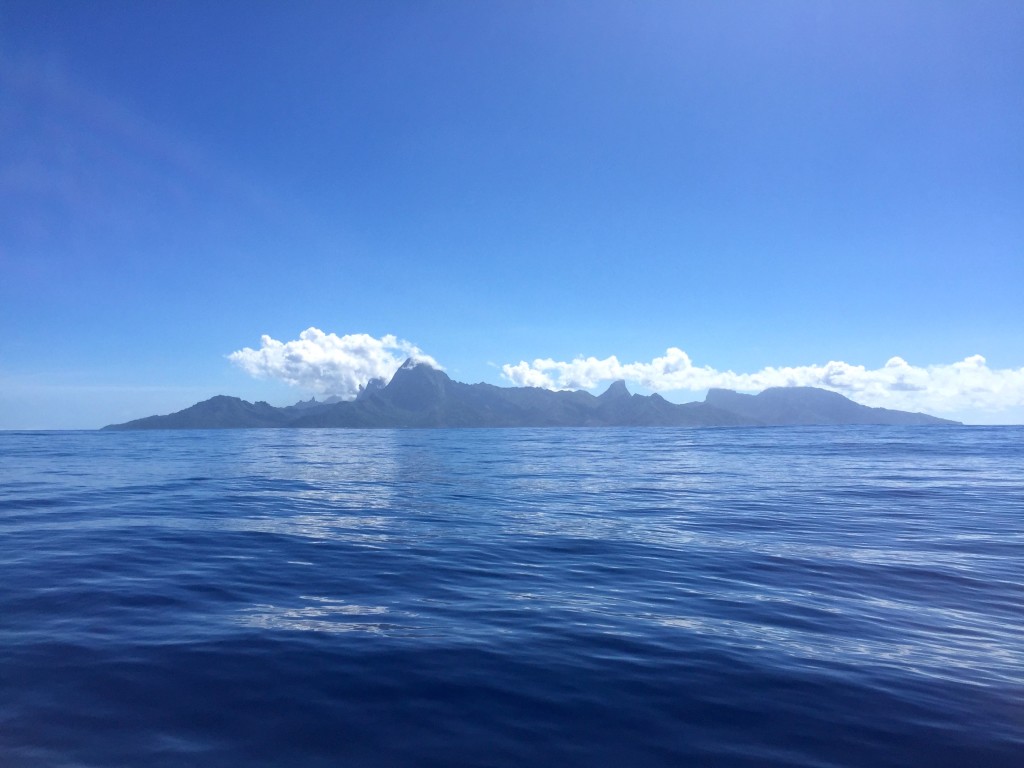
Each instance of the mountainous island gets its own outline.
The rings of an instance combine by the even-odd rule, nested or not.
[[[264,402],[251,403],[234,397],[217,396],[175,413],[148,417],[102,428],[108,430],[262,428],[590,427],[613,426],[681,426],[690,427],[808,425],[946,425],[958,423],[924,414],[863,406],[833,392],[811,387],[771,388],[753,396],[722,389],[710,389],[704,401],[674,405],[659,395],[630,394],[624,381],[616,381],[599,397],[584,391],[554,391],[530,387],[501,387],[485,383],[469,384],[458,382],[428,364],[408,359],[387,383],[382,379],[371,380],[354,400],[318,402],[314,399],[279,408]]]

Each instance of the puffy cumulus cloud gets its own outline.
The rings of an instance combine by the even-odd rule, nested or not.
[[[260,349],[244,348],[229,354],[227,358],[254,377],[272,378],[321,394],[352,398],[373,378],[389,379],[408,357],[441,369],[437,362],[410,343],[389,334],[379,338],[364,334],[349,334],[340,336],[311,327],[300,333],[297,340],[281,342],[267,335],[262,336]]]
[[[716,387],[752,392],[778,386],[815,386],[839,392],[863,404],[905,410],[919,410],[949,413],[971,409],[996,411],[1024,405],[1024,369],[991,369],[982,355],[974,355],[959,362],[922,367],[912,365],[900,357],[892,357],[882,368],[873,369],[838,361],[825,364],[790,367],[768,367],[754,373],[739,373],[695,365],[683,350],[674,347],[649,362],[622,363],[614,356],[602,359],[578,357],[570,361],[557,361],[549,358],[503,365],[503,376],[516,385],[559,389],[592,388],[603,382],[623,379],[653,391],[701,390]]]

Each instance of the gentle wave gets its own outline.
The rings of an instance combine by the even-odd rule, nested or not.
[[[426,765],[1017,766],[1024,752],[1024,432],[1018,428],[860,428],[349,431],[344,430],[115,433],[0,433],[0,763],[13,766]]]

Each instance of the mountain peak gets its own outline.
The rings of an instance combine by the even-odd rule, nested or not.
[[[355,400],[363,400],[384,389],[387,385],[387,380],[377,377],[369,380],[364,386],[360,388],[356,396]]]
[[[409,357],[395,373],[390,382],[380,392],[388,401],[401,408],[408,410],[420,410],[429,409],[438,403],[443,398],[451,380],[446,374],[427,363]]]
[[[631,397],[631,394],[628,390],[625,381],[621,379],[610,384],[606,391],[599,396],[599,399],[606,400],[618,399]]]
[[[425,359],[409,356],[402,364],[398,370],[407,370],[419,367],[424,367],[431,370],[440,370]]]
[[[616,381],[597,399],[585,391],[559,392],[523,387],[502,388],[487,384],[469,385],[452,381],[447,374],[429,364],[406,361],[383,388],[380,381],[369,383],[355,400],[329,405],[311,401],[277,409],[263,402],[253,403],[220,395],[172,414],[144,418],[106,429],[184,429],[298,427],[407,427],[668,426],[789,426],[859,424],[919,425],[956,423],[925,415],[863,406],[837,393],[814,388],[773,388],[754,396],[721,389],[710,389],[705,403],[672,404],[659,395],[630,395],[623,381]]]

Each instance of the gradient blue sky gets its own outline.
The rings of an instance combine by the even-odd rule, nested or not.
[[[942,415],[993,423],[1024,422],[1024,2],[566,2],[82,3],[0,0],[0,428],[87,428],[180,408],[218,393],[289,404],[313,391],[249,375],[226,356],[268,336],[287,342],[311,326],[336,334],[395,335],[418,346],[460,380],[507,384],[500,366],[543,358],[569,362],[579,356],[642,363],[681,347],[697,366],[741,373],[838,361],[876,371],[895,355],[937,376],[970,356],[983,355],[988,376],[969,386],[999,389],[982,409],[968,397],[948,400]],[[702,391],[665,390],[676,402],[700,398]]]

